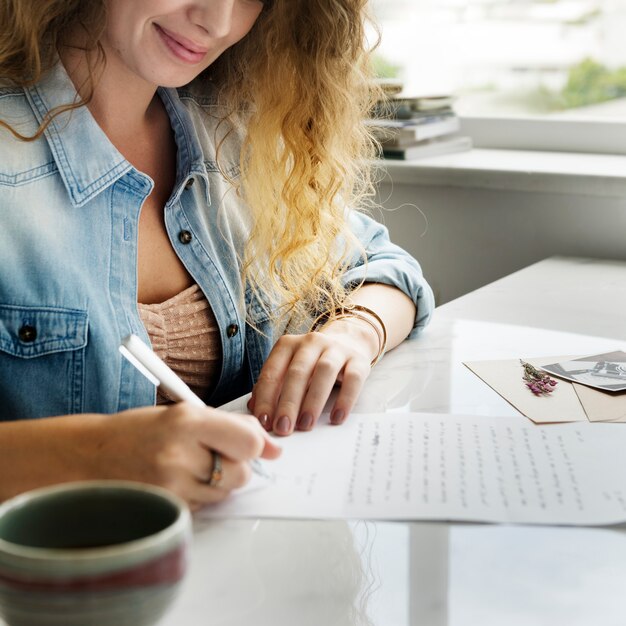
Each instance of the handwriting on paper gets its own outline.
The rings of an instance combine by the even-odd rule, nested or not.
[[[522,418],[509,418],[421,414],[354,414],[341,428],[321,425],[312,433],[301,433],[285,441],[282,459],[267,465],[273,476],[268,487],[235,496],[224,504],[205,510],[208,516],[315,517],[419,520],[430,519],[572,524],[615,523],[626,520],[623,450],[626,446],[626,430],[620,425],[583,423],[537,426]]]

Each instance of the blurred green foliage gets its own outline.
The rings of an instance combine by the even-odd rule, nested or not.
[[[372,65],[374,73],[377,78],[386,78],[388,79],[400,77],[401,66],[392,63],[381,55],[375,53],[372,57]]]
[[[599,103],[626,96],[626,66],[613,70],[589,58],[570,69],[568,80],[561,93],[562,107],[567,109]]]
[[[611,69],[590,58],[588,58],[569,69],[566,85],[560,90],[556,91],[544,86],[540,86],[532,91],[525,94],[516,94],[516,99],[523,101],[526,109],[533,113],[539,114],[560,111],[602,103],[618,98],[626,97],[626,67]]]

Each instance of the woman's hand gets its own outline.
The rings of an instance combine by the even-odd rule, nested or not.
[[[99,452],[91,472],[100,477],[136,480],[162,486],[176,493],[187,501],[192,509],[223,500],[232,490],[244,486],[251,477],[250,461],[258,457],[273,459],[280,455],[280,449],[251,416],[235,415],[212,408],[197,408],[185,403],[129,410],[112,416],[100,416],[101,425],[92,431]],[[208,486],[215,463],[213,451],[217,451],[222,457],[222,479],[217,486]]]
[[[211,408],[198,408],[185,403],[165,406],[137,408],[111,415],[95,414],[67,416],[11,422],[0,425],[0,475],[4,476],[0,488],[0,500],[35,487],[76,480],[105,479],[120,479],[151,483],[171,490],[184,499],[194,510],[203,505],[223,500],[232,490],[243,486],[251,477],[249,461],[258,457],[273,459],[280,455],[280,449],[252,416],[235,415]],[[218,485],[209,486],[215,460],[213,450],[222,456],[222,478]]]
[[[301,335],[285,335],[278,340],[264,365],[247,406],[266,429],[280,435],[289,435],[296,429],[305,431],[312,429],[321,414],[335,384],[340,382],[340,389],[331,411],[331,423],[340,425],[351,411],[370,372],[370,363],[378,351],[378,337],[370,325],[356,318],[348,318],[335,321],[324,326],[320,331]]]

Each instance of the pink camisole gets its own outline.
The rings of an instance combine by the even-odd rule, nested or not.
[[[219,330],[210,305],[198,285],[194,284],[166,301],[154,304],[138,304],[139,313],[152,343],[153,350],[201,398],[205,398],[216,382],[220,372],[222,355]],[[157,404],[169,403],[173,400],[159,391],[157,395]]]

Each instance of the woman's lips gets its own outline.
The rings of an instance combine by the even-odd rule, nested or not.
[[[156,24],[154,25],[161,39],[175,57],[187,63],[195,64],[201,61],[205,56],[208,50],[180,36],[170,32]]]

